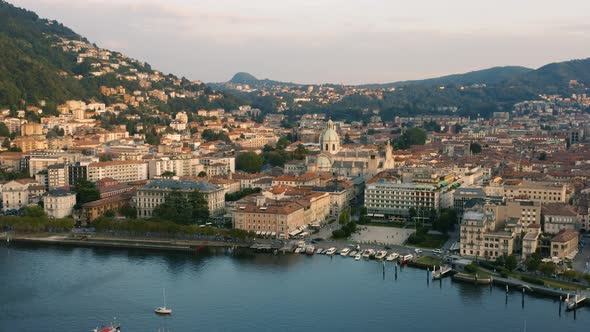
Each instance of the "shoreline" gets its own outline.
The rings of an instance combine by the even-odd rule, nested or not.
[[[17,235],[10,238],[11,243],[38,244],[49,244],[66,246],[99,248],[126,249],[139,249],[160,251],[194,252],[206,247],[239,247],[243,248],[250,247],[250,244],[244,243],[230,243],[222,241],[175,240],[169,239],[143,239],[121,238],[100,236],[94,237],[89,237],[77,236],[75,239],[67,235],[55,235],[42,237]]]
[[[276,250],[284,254],[288,253],[293,254],[292,250],[283,250],[287,248],[276,248],[269,244],[216,241],[183,240],[163,239],[142,239],[109,237],[101,235],[96,237],[76,236],[57,234],[40,236],[40,234],[33,234],[25,235],[21,234],[10,237],[10,243],[24,244],[56,245],[60,246],[94,248],[129,249],[137,249],[166,252],[197,252],[207,247],[222,248],[236,248],[249,249],[255,252],[267,252]],[[479,286],[493,285],[497,287],[505,286],[518,289],[526,288],[530,290],[529,295],[539,295],[551,298],[563,298],[574,293],[573,291],[562,290],[499,277],[485,278],[485,283],[475,282],[470,278],[463,278],[456,274],[451,277],[454,282],[469,283]],[[413,262],[408,262],[408,267],[425,270],[430,269],[430,265]],[[586,297],[586,304],[590,303],[590,297]],[[5,234],[1,234],[0,238],[6,239]]]

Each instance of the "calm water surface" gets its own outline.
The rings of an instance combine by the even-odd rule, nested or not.
[[[393,263],[386,264],[385,274],[381,263],[373,261],[355,261],[351,258],[318,256],[311,257],[292,255],[283,256],[255,255],[236,257],[221,252],[208,254],[166,253],[121,250],[12,245],[11,247],[0,246],[0,331],[87,331],[116,317],[124,331],[337,331],[523,331],[526,323],[526,331],[590,331],[590,308],[577,310],[575,320],[573,312],[559,314],[559,302],[547,298],[526,296],[523,309],[521,293],[514,291],[507,296],[502,289],[454,283],[448,279],[427,284],[426,271],[408,268],[399,271],[395,281]],[[175,311],[171,317],[157,317],[152,310],[163,303],[162,288],[166,289],[167,304]]]

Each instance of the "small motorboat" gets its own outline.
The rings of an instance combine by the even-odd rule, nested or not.
[[[394,252],[390,253],[386,258],[386,261],[395,261],[399,256],[399,254]]]
[[[313,255],[315,252],[315,247],[311,245],[307,246],[306,249],[305,254],[309,256]]]
[[[398,262],[402,265],[406,264],[413,259],[413,256],[410,254],[406,254],[408,255],[400,256]]]
[[[359,253],[357,253],[354,257],[355,260],[358,261],[361,259],[361,254]]]
[[[341,250],[340,253],[341,256],[347,256],[349,254],[350,250],[349,248],[345,248]]]
[[[386,257],[387,253],[387,251],[381,250],[382,251],[378,251],[375,256],[375,259],[380,260],[384,259]]]
[[[98,327],[92,330],[94,332],[120,332],[120,326],[113,323],[110,323],[108,326],[99,328]]]
[[[376,253],[375,252],[373,249],[367,249],[363,252],[362,257],[365,258],[369,258]]]
[[[316,254],[322,254],[323,250],[322,248],[318,248],[316,251]]]
[[[357,253],[358,252],[354,250],[352,251],[347,255],[350,257],[355,257]]]
[[[328,249],[326,253],[326,255],[327,255],[331,256],[335,254],[337,249],[334,247],[332,247]]]

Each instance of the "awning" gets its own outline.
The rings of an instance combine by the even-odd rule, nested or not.
[[[261,231],[256,231],[256,235],[259,236],[261,235]]]
[[[294,237],[295,236],[301,232],[299,229],[297,229],[289,233],[290,238],[291,237]]]
[[[275,237],[276,236],[276,232],[272,232],[271,235],[271,236]]]

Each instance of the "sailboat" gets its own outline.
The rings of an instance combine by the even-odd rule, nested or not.
[[[172,314],[172,310],[171,309],[166,307],[166,300],[165,289],[163,289],[164,306],[160,307],[158,307],[155,309],[155,313],[158,314],[163,315],[167,315]]]

